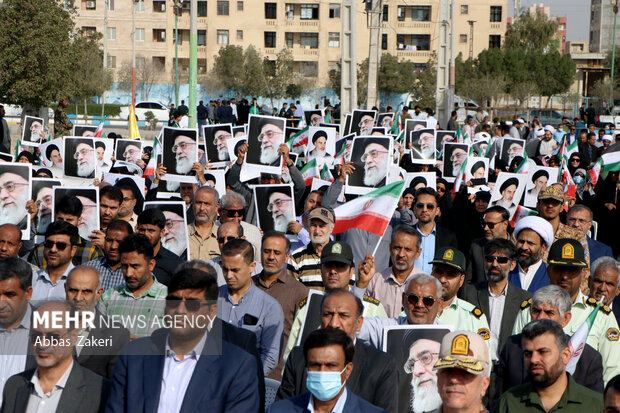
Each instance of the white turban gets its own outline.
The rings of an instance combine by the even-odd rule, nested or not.
[[[611,142],[613,139],[612,135],[607,134],[602,137],[602,140],[606,140]]]
[[[513,124],[513,122],[511,121],[505,121],[505,125],[510,126],[514,125]]]
[[[536,130],[535,134],[536,134],[537,137],[540,137],[545,135],[545,130],[541,128],[541,129]]]
[[[544,130],[551,132],[552,134],[555,133],[555,129],[554,127],[550,125],[546,125],[544,128]]]
[[[519,233],[524,229],[529,229],[535,232],[540,236],[547,247],[550,247],[553,242],[554,238],[554,234],[552,225],[546,220],[540,217],[536,216],[528,216],[518,220],[515,227],[514,233],[515,239],[518,238]]]

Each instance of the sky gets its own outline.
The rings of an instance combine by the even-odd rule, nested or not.
[[[526,9],[535,4],[542,4],[550,7],[552,16],[560,17],[567,16],[567,41],[589,41],[590,0],[540,0],[536,1],[530,0],[521,0],[521,7]],[[508,16],[513,18],[514,0],[508,0]]]

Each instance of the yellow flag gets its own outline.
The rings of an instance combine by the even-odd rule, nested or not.
[[[140,133],[135,114],[134,107],[133,105],[130,106],[129,123],[129,131],[130,139],[141,139]]]

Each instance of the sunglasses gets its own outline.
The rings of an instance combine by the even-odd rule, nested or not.
[[[218,237],[218,242],[224,244],[232,240],[236,239],[236,237],[232,236],[227,236],[223,237]]]
[[[435,304],[436,300],[431,296],[427,296],[421,297],[417,295],[412,293],[413,294],[407,294],[407,299],[410,305],[416,305],[420,300],[421,299],[424,306],[427,307],[431,307]]]
[[[502,221],[494,223],[492,222],[482,221],[481,224],[482,228],[485,228],[487,225],[489,228],[489,229],[493,230],[495,226],[505,221],[506,220],[502,220]]]
[[[420,209],[422,209],[426,206],[427,209],[430,210],[434,210],[436,206],[435,204],[431,203],[426,203],[418,202],[420,203],[416,203],[416,207]]]
[[[228,218],[229,217],[230,218],[238,216],[240,217],[244,216],[245,212],[245,209],[243,208],[241,209],[226,209],[222,210],[225,211]]]
[[[65,242],[56,242],[49,240],[45,240],[43,245],[45,249],[52,249],[55,245],[58,251],[62,251],[66,249],[69,244]]]
[[[205,302],[195,299],[185,299],[185,300],[175,296],[166,296],[166,306],[170,309],[177,309],[180,305],[183,301],[188,312],[197,312],[200,308]]]
[[[496,261],[500,264],[505,264],[509,262],[510,260],[510,258],[509,257],[501,256],[489,255],[485,255],[485,261],[488,263],[492,263],[495,261]]]

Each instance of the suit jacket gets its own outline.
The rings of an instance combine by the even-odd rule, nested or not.
[[[590,259],[590,265],[599,258],[603,256],[613,257],[613,253],[611,247],[603,243],[593,239],[587,235],[587,242],[589,251]]]
[[[521,341],[521,334],[519,334],[508,337],[505,347],[501,351],[496,380],[496,397],[500,396],[511,387],[523,384],[529,381],[525,366]],[[602,394],[604,389],[602,358],[599,352],[594,349],[590,345],[586,344],[576,367],[573,377],[577,383]]]
[[[457,238],[455,234],[452,230],[436,225],[435,250],[444,247],[453,246],[451,247],[458,248],[458,242]]]
[[[90,347],[84,346],[81,351],[79,356],[77,356],[77,362],[82,366],[101,376],[111,379],[113,375],[118,355],[130,338],[130,333],[126,328],[108,323],[109,327],[101,321],[101,317],[106,317],[96,310],[95,315],[95,328],[90,330],[87,340],[93,340],[97,342],[101,339],[106,339],[111,338],[109,347],[96,346]]]
[[[528,292],[533,293],[540,288],[546,286],[550,284],[549,279],[546,272],[546,266],[544,262],[542,262],[534,276],[527,290]],[[517,287],[522,289],[519,273],[519,267],[518,263],[514,270],[509,273],[509,282]]]
[[[222,339],[223,329],[221,323],[215,323],[209,332],[201,355],[197,363],[189,383],[180,409],[180,413],[215,412],[258,412],[260,404],[259,387],[256,379],[258,367],[255,358],[239,347]],[[157,412],[165,361],[165,344],[169,333],[165,328],[156,331],[150,336],[134,340],[127,345],[118,359],[106,408],[106,413]]]
[[[75,363],[74,363],[59,401],[56,411],[64,413],[90,413],[103,412],[110,386],[110,382],[106,379]],[[33,386],[31,380],[36,369],[30,369],[11,377],[6,383],[4,389],[1,413],[25,413]]]
[[[351,392],[359,395],[368,402],[392,412],[396,411],[398,392],[397,379],[397,370],[394,362],[389,355],[359,340],[356,340],[353,361],[354,368],[351,375],[347,381],[347,387]],[[293,348],[287,360],[279,389],[276,396],[276,401],[307,393],[306,380],[307,375],[302,347],[298,346]]]
[[[615,316],[618,323],[620,324],[620,296],[616,296],[613,301],[612,304],[612,309],[613,313]]]
[[[271,405],[267,410],[268,413],[304,413],[308,411],[307,407],[310,401],[311,393],[306,393],[287,399],[278,401]],[[342,413],[387,413],[387,411],[373,405],[355,395],[347,386],[347,398]]]
[[[485,271],[485,265],[483,248],[487,241],[486,237],[482,237],[472,240],[467,258],[466,278],[464,284],[474,284],[486,280]]]
[[[491,317],[501,316],[501,323],[498,344],[498,354],[504,346],[507,339],[512,333],[513,326],[517,316],[520,311],[522,302],[532,297],[532,294],[508,282],[507,286],[505,302],[502,315],[495,315],[490,312],[488,287],[489,285],[488,281],[483,281],[473,285],[464,285],[463,294],[463,299],[471,303],[481,309],[486,316],[490,323]]]

